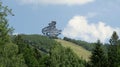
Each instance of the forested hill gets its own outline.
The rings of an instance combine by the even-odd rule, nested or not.
[[[72,39],[67,37],[64,37],[63,40],[71,42],[77,45],[81,46],[87,50],[92,51],[95,46],[95,43],[90,43],[85,41]]]
[[[56,44],[58,43],[56,42],[52,39],[48,38],[48,37],[36,34],[27,35],[23,34],[20,35],[21,37],[24,41],[24,43],[28,44],[36,48],[41,50],[42,52],[47,53],[49,52],[50,48]],[[17,36],[13,36],[13,40],[15,37]]]
[[[70,42],[69,42],[62,40],[57,39],[59,40],[57,40],[49,38],[45,36],[35,34],[31,35],[19,34],[21,35],[15,35],[12,37],[13,43],[17,44],[19,49],[19,53],[24,55],[23,56],[23,57],[25,61],[25,64],[29,67],[36,67],[34,66],[41,67],[68,67],[85,67],[86,61],[88,61],[88,57],[90,56],[90,52],[83,48]],[[84,53],[81,53],[82,52]]]
[[[21,35],[25,42],[28,43],[33,46],[41,50],[42,52],[47,53],[49,52],[50,48],[56,44],[56,43],[60,43],[62,46],[67,47],[72,49],[74,53],[76,53],[79,57],[84,59],[85,60],[89,60],[89,58],[91,54],[91,52],[87,50],[83,47],[74,43],[64,40],[60,39],[54,39],[56,40],[52,39],[48,38],[48,37],[36,34],[30,35],[23,35],[25,34]]]
[[[70,48],[81,58],[86,59],[84,60],[88,61],[91,55],[91,52],[87,50],[84,48],[83,47],[71,42],[60,39],[56,39],[56,41],[62,44],[62,46],[69,48]]]

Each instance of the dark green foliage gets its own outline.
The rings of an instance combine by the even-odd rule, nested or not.
[[[77,55],[74,53],[73,52],[70,48],[65,48],[60,45],[56,45],[55,47],[51,49],[50,53],[49,64],[50,62],[50,67],[85,67],[85,65],[83,64],[85,64],[83,60],[79,59]]]
[[[37,60],[34,55],[34,51],[29,47],[31,46],[27,46],[25,49],[24,53],[23,57],[24,55],[25,63],[26,63],[28,67],[39,67],[39,64]],[[39,58],[38,57],[38,59],[39,59]]]
[[[102,47],[101,47],[102,45],[99,40],[96,44],[96,45],[92,52],[92,56],[89,58],[91,59],[90,63],[91,67],[106,67],[108,65],[107,62],[107,56],[106,56],[104,51]]]
[[[118,67],[120,67],[120,40],[118,40],[117,52],[117,61]]]
[[[5,44],[1,46],[0,47],[0,67],[26,67],[24,59],[22,55],[23,54],[18,54],[18,46],[12,43],[7,43],[9,44]]]
[[[14,29],[10,28],[9,27],[8,21],[6,17],[9,15],[7,14],[12,14],[11,11],[11,9],[7,9],[9,8],[7,6],[3,6],[1,1],[0,4],[0,44],[4,44],[8,42],[10,42],[10,38],[9,35],[12,31]]]
[[[37,66],[38,67],[39,65],[38,60],[36,60],[40,58],[39,56],[38,58],[37,52],[36,54],[37,50],[35,52],[35,48],[34,48],[27,43],[24,43],[24,40],[23,40],[21,35],[17,35],[15,38],[15,42],[13,43],[16,43],[19,47],[19,53],[21,54],[22,53],[25,60],[26,65],[29,67],[36,67]]]
[[[114,31],[112,36],[110,40],[110,44],[108,48],[108,55],[109,67],[118,67],[120,63],[119,59],[120,55],[119,49],[120,49],[119,45],[119,41],[118,38],[119,38],[116,32]]]
[[[32,35],[21,35],[22,39],[23,37],[24,42],[29,44],[30,45],[31,45],[45,53],[48,53],[51,47],[57,44],[56,43],[53,39],[51,39],[45,36],[34,34]]]
[[[95,44],[93,43],[89,43],[84,41],[72,39],[65,37],[64,36],[64,40],[69,41],[78,45],[81,46],[87,50],[92,51],[93,47],[94,49]]]
[[[39,60],[39,64],[41,65],[38,66],[43,67],[49,67],[49,63],[50,65],[49,60],[49,56],[47,55],[43,55],[41,59],[37,59]]]
[[[22,54],[18,54],[18,46],[15,44],[11,43],[10,35],[13,29],[11,28],[9,28],[9,26],[8,22],[6,18],[8,15],[8,14],[12,14],[11,11],[11,9],[7,9],[9,8],[7,6],[3,6],[1,2],[0,3],[0,67],[26,67],[24,59]]]
[[[23,53],[26,64],[31,67],[35,67],[34,66],[35,63],[35,65],[38,65],[40,67],[58,67],[56,66],[61,67],[80,67],[78,66],[82,67],[85,67],[85,61],[82,60],[78,58],[76,54],[74,54],[74,53],[71,49],[62,47],[60,44],[53,40],[48,38],[49,37],[45,37],[40,35],[18,35],[14,37],[15,40],[13,40],[17,43],[15,44],[18,44],[20,53]],[[46,50],[48,50],[47,53],[44,53],[44,51],[38,48],[39,47],[40,47]],[[31,42],[27,42],[24,40],[27,40]],[[35,44],[31,44],[32,41]],[[33,60],[34,62],[34,64],[33,64]],[[43,43],[43,47],[42,45]],[[27,44],[27,48],[26,46]],[[36,46],[37,45],[37,48]]]

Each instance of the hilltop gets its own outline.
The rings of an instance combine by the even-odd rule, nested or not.
[[[36,34],[33,34],[29,35],[22,35],[22,37],[26,42],[31,43],[29,44],[39,49],[44,53],[48,53],[51,47],[54,46],[58,41],[63,47],[67,47],[73,50],[73,52],[77,54],[79,58],[83,58],[84,60],[88,61],[90,56],[91,56],[91,52],[87,50],[83,47],[74,43],[60,39],[54,39],[56,40],[50,39],[47,37],[40,35]]]
[[[74,52],[75,53],[81,58],[86,59],[84,60],[88,61],[90,56],[91,56],[91,52],[87,50],[84,48],[83,47],[71,42],[60,39],[54,39],[58,42],[61,43],[62,46],[71,48]]]

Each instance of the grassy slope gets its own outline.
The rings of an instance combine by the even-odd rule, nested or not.
[[[82,47],[70,42],[64,40],[56,39],[56,41],[61,43],[62,45],[62,46],[71,48],[77,55],[81,58],[81,57],[87,61],[88,61],[90,56],[91,56],[91,52],[87,50]]]

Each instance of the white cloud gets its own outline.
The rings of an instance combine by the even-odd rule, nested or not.
[[[22,2],[22,3],[27,4],[48,4],[46,5],[50,4],[55,5],[57,4],[62,5],[60,4],[65,5],[81,5],[86,4],[92,2],[94,2],[94,0],[20,0]],[[17,0],[18,2],[19,0]]]
[[[13,33],[13,35],[18,35],[20,33]]]
[[[62,33],[64,36],[71,38],[75,38],[83,40],[90,42],[96,42],[99,38],[102,42],[106,42],[106,40],[110,38],[114,30],[115,31],[119,34],[120,34],[120,28],[114,28],[110,26],[105,24],[104,22],[92,23],[88,23],[88,21],[86,17],[84,16],[74,16],[68,23],[66,27],[64,29]]]

